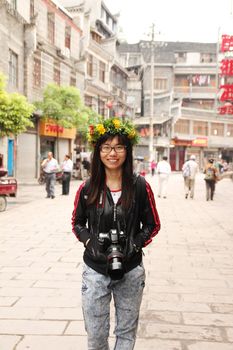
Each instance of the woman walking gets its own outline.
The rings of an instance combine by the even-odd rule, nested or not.
[[[215,190],[215,186],[218,179],[218,171],[217,169],[214,165],[214,159],[209,159],[207,164],[204,170],[205,177],[204,178],[206,185],[206,201],[213,200]]]

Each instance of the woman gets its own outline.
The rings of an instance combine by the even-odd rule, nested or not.
[[[110,323],[110,303],[112,295],[114,300],[116,319],[115,333],[116,337],[115,350],[130,350],[134,348],[140,307],[145,280],[145,273],[142,261],[142,248],[149,244],[160,229],[160,223],[152,191],[149,185],[144,178],[133,174],[133,167],[132,146],[137,142],[138,137],[132,124],[128,122],[123,122],[115,118],[110,118],[97,125],[92,125],[88,136],[89,140],[94,146],[91,168],[91,175],[89,180],[81,185],[76,195],[72,219],[73,231],[77,237],[85,246],[82,286],[82,303],[85,326],[88,336],[88,350],[109,350],[108,342]]]
[[[218,171],[214,164],[214,159],[209,159],[204,171],[205,176],[204,179],[206,183],[206,200],[209,201],[210,199],[213,200],[215,189],[216,182],[218,181]]]

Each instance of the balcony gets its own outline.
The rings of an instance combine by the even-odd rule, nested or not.
[[[177,98],[182,98],[205,99],[215,99],[218,92],[219,91],[215,88],[217,87],[210,87],[202,86],[204,87],[194,86],[175,86],[174,89],[174,97]]]
[[[159,148],[157,147],[166,148],[170,147],[170,139],[166,136],[154,136],[153,141],[153,146]],[[149,137],[140,137],[140,145],[143,146],[148,146],[149,148]]]

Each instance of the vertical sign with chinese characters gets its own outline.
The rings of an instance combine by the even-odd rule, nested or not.
[[[220,63],[220,75],[223,81],[224,79],[224,84],[220,85],[220,97],[219,99],[221,104],[218,109],[218,113],[221,115],[233,115],[233,36],[227,35],[222,35],[222,40],[220,50],[223,55],[223,58]]]

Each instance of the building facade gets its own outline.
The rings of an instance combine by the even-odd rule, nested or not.
[[[140,66],[143,71],[142,88],[142,103],[143,109],[140,117],[136,116],[135,123],[139,129],[143,140],[140,146],[145,145],[142,155],[148,158],[149,129],[150,119],[151,103],[153,99],[153,127],[154,131],[153,140],[155,151],[155,159],[159,160],[164,154],[169,156],[171,164],[173,170],[181,170],[183,163],[191,154],[195,154],[201,169],[209,156],[216,159],[223,158],[232,163],[233,157],[233,136],[232,132],[233,124],[232,116],[226,114],[222,115],[218,112],[219,98],[219,83],[220,77],[218,44],[176,42],[158,43],[154,46],[153,59],[154,65],[153,74],[151,74],[151,55],[150,44],[141,42],[137,44],[122,44],[120,48],[122,59],[125,63],[128,70],[132,70],[131,61],[135,66]],[[153,76],[153,81],[150,86],[150,77]],[[160,146],[164,143],[164,147]]]
[[[50,0],[26,0],[23,5],[21,1],[1,1],[0,11],[4,20],[1,26],[2,59],[0,69],[8,78],[7,91],[12,92],[16,91],[26,96],[29,102],[41,101],[44,88],[50,83],[55,83],[59,85],[76,86],[84,95],[84,74],[79,69],[77,63],[80,57],[80,52],[82,31],[74,22],[68,12],[58,2]],[[37,177],[39,173],[41,160],[45,157],[48,151],[53,151],[56,157],[57,141],[58,127],[51,120],[46,124],[42,119],[38,110],[34,116],[34,123],[35,127],[20,135],[16,138],[8,139],[8,149],[5,155],[4,165],[8,167],[8,173],[16,175],[20,179],[31,179]],[[67,153],[72,154],[75,132],[59,128],[59,153],[63,157]],[[14,167],[9,167],[9,163],[12,158],[11,153],[13,147]]]

